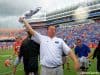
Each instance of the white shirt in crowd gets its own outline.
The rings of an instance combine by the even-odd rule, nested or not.
[[[71,50],[65,43],[62,39],[55,37],[51,38],[47,36],[42,35],[37,32],[33,35],[35,36],[32,36],[32,40],[33,40],[38,43],[40,44],[40,64],[44,66],[51,67],[55,67],[62,64],[62,54],[63,52],[67,55],[70,51]]]

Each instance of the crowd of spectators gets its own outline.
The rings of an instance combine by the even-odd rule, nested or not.
[[[75,39],[79,38],[83,40],[82,41],[86,44],[91,47],[95,47],[97,45],[98,41],[99,39],[100,41],[100,23],[97,22],[97,23],[88,24],[74,25],[71,27],[62,27],[64,28],[58,27],[57,31],[57,35],[67,41],[68,45],[71,46],[75,45]]]
[[[70,26],[63,27],[63,25],[58,27],[57,28],[57,34],[56,35],[61,38],[63,38],[66,42],[67,40],[67,44],[71,47],[75,46],[75,40],[78,38],[82,39],[83,42],[90,47],[96,47],[96,46],[98,42],[99,39],[100,41],[100,22],[94,22],[96,23],[87,24],[73,25],[69,27]],[[25,38],[26,34],[26,32],[24,31],[22,31],[20,32],[6,33],[8,32],[4,33],[6,32],[0,33],[0,36],[4,35],[9,36],[15,36],[19,35],[22,36],[23,40]],[[7,46],[11,46],[13,42],[7,42],[9,43],[1,42],[0,43],[0,48],[3,48],[4,45],[4,47]],[[40,28],[35,30],[37,30],[37,31],[45,35],[47,34],[47,28]]]

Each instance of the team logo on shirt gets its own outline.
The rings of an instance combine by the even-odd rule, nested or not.
[[[59,41],[55,41],[56,44],[59,44]]]

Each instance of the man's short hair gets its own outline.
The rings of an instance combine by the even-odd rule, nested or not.
[[[78,38],[79,39],[75,39],[78,41],[82,41],[82,40]]]
[[[21,39],[21,36],[16,36],[15,39]]]
[[[47,27],[47,31],[50,26],[54,26],[56,28],[60,26],[57,25],[48,25]]]

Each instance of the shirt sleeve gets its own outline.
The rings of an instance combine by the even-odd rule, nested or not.
[[[37,43],[40,44],[43,34],[42,36],[40,33],[36,32],[35,33],[31,38],[33,40]]]
[[[69,47],[68,46],[64,41],[62,41],[62,45],[63,51],[67,56],[70,51],[72,49]]]

